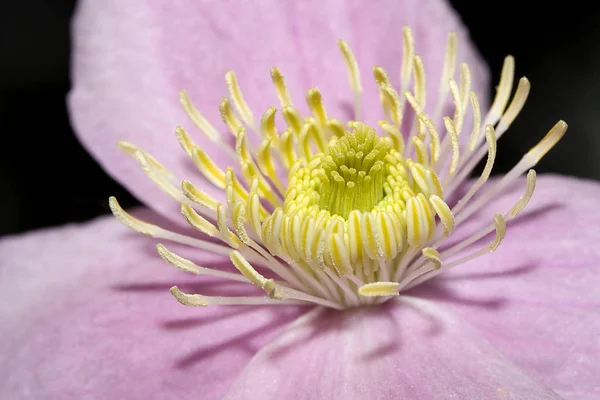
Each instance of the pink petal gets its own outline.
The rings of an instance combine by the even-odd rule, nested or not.
[[[406,298],[385,306],[353,310],[343,313],[329,312],[311,319],[306,315],[293,324],[279,337],[256,354],[226,395],[225,399],[376,399],[558,399],[557,395],[528,376],[469,327],[428,301]]]
[[[598,209],[600,185],[595,182],[546,175],[538,180],[534,196],[520,218],[509,225],[506,238],[495,253],[459,267],[427,285],[415,289],[414,295],[425,296],[444,302],[443,306],[450,307],[480,331],[484,337],[510,357],[522,368],[564,397],[572,399],[600,398],[600,342],[597,337],[600,330],[600,256],[598,244],[600,240],[600,213]],[[507,193],[484,209],[472,224],[481,223],[483,218],[491,219],[494,212],[506,210],[522,194],[515,190]]]
[[[380,108],[371,70],[375,64],[387,68],[394,84],[398,85],[402,48],[402,27],[408,23],[414,30],[417,50],[426,64],[429,106],[434,104],[443,61],[447,33],[453,30],[459,33],[460,59],[471,63],[474,86],[485,104],[487,89],[487,72],[458,17],[446,2],[441,0],[411,1],[380,0],[359,2],[310,0],[301,2],[283,2],[272,0],[257,2],[190,0],[175,3],[167,0],[143,1],[86,1],[80,2],[74,24],[73,90],[69,98],[72,120],[82,142],[108,172],[148,205],[164,215],[175,216],[178,208],[148,181],[136,163],[117,151],[115,144],[120,140],[132,141],[154,155],[181,179],[199,178],[173,136],[175,124],[181,124],[193,133],[195,140],[221,165],[230,164],[230,160],[201,134],[194,129],[179,106],[178,91],[185,88],[202,113],[221,131],[226,131],[220,120],[218,106],[221,99],[228,95],[223,75],[230,69],[235,70],[247,100],[258,119],[269,106],[279,105],[270,81],[269,69],[275,65],[282,68],[296,104],[305,112],[304,93],[314,85],[321,89],[330,115],[347,118],[352,98],[343,61],[337,47],[337,40],[344,37],[353,48],[362,70],[367,120],[375,124],[379,116],[375,111]]]
[[[196,279],[174,269],[160,259],[148,238],[127,230],[111,216],[82,225],[74,225],[5,239],[0,242],[0,322],[0,399],[129,399],[180,398],[219,399],[254,353],[273,337],[280,327],[299,315],[299,309],[268,307],[244,308],[229,307],[193,309],[182,306],[169,294],[169,286],[181,285],[183,290],[213,294],[223,291],[244,293],[250,285],[241,289],[234,284],[214,279]],[[195,260],[209,266],[220,260],[197,252]]]

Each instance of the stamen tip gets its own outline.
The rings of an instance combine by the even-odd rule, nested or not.
[[[170,288],[171,294],[175,297],[178,302],[186,306],[206,306],[209,304],[204,300],[204,296],[198,295],[192,295],[186,294],[180,291],[180,290],[176,285]]]
[[[359,287],[358,292],[362,296],[370,297],[389,296],[398,296],[399,284],[398,282],[375,282],[373,283],[369,283]]]
[[[122,209],[122,208],[115,197],[111,196],[109,199],[109,207],[114,216],[122,223],[126,226],[132,229],[141,233],[149,236],[153,236],[154,232],[154,225],[148,223],[138,219],[132,216]]]

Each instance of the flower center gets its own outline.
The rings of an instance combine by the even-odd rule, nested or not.
[[[211,240],[187,237],[130,217],[112,197],[109,204],[115,216],[128,226],[150,236],[184,244],[229,257],[235,270],[225,271],[199,266],[157,244],[159,255],[169,263],[186,272],[251,283],[262,289],[267,296],[209,296],[182,293],[176,286],[170,290],[181,303],[192,306],[224,304],[316,304],[337,309],[384,302],[411,287],[425,281],[448,269],[495,250],[505,235],[507,221],[516,217],[531,198],[535,184],[535,171],[528,171],[526,192],[505,214],[495,214],[492,223],[465,239],[442,247],[443,241],[452,231],[532,166],[560,139],[568,127],[560,120],[537,146],[531,149],[505,177],[480,192],[491,173],[496,153],[496,140],[508,128],[522,108],[530,88],[527,78],[522,78],[509,105],[515,61],[507,56],[496,96],[489,113],[482,119],[477,97],[472,91],[469,65],[461,62],[459,82],[455,82],[456,34],[450,34],[434,114],[427,115],[424,61],[414,53],[412,31],[404,28],[404,56],[398,93],[381,66],[372,68],[386,120],[379,122],[380,133],[362,121],[362,86],[357,61],[346,42],[339,43],[346,66],[354,100],[354,120],[345,124],[328,116],[319,90],[310,88],[305,96],[312,115],[303,117],[293,103],[281,71],[274,66],[271,76],[287,128],[280,133],[275,124],[276,106],[266,110],[258,125],[232,70],[225,75],[230,97],[220,102],[221,117],[236,141],[234,149],[222,140],[221,134],[199,113],[183,90],[180,101],[189,117],[239,168],[222,170],[201,147],[196,146],[182,126],[176,129],[176,137],[203,177],[223,193],[218,200],[186,180],[177,188],[177,178],[153,157],[129,142],[120,142],[120,148],[134,157],[157,185],[181,204],[181,212],[189,224]],[[443,199],[455,195],[473,168],[487,153],[487,160],[480,178],[451,206]],[[464,254],[460,253],[495,230],[495,239],[478,250]],[[455,115],[441,118],[449,93],[452,97]],[[255,148],[247,136],[254,134],[261,144]],[[281,181],[277,170],[287,172],[288,182]],[[472,122],[470,134],[463,132],[467,121]],[[409,132],[399,131],[408,125],[412,126]],[[405,113],[407,102],[413,112]],[[402,121],[412,116],[409,124]]]
[[[320,165],[311,171],[307,168],[301,173],[297,172],[295,176],[299,180],[302,175],[308,177],[310,186],[306,189],[314,192],[320,209],[328,210],[332,215],[338,215],[346,219],[352,210],[365,211],[371,211],[384,197],[384,182],[389,175],[391,182],[398,184],[396,178],[405,183],[401,177],[395,177],[389,171],[390,161],[386,162],[385,157],[389,155],[392,162],[397,162],[391,153],[391,143],[378,137],[375,130],[362,124],[357,124],[352,132],[345,132],[343,137],[334,141],[328,146],[326,155],[314,157],[320,161]],[[286,197],[286,201],[294,201],[298,198]]]
[[[342,275],[360,285],[391,280],[398,263],[393,261],[403,254],[421,250],[434,233],[436,208],[445,216],[447,207],[441,198],[441,189],[436,173],[422,165],[404,157],[395,149],[391,138],[378,136],[376,130],[361,122],[350,122],[349,129],[331,138],[325,150],[304,161],[298,160],[290,169],[288,185],[283,206],[277,208],[265,219],[261,235],[268,250],[290,263],[310,272]]]
[[[399,192],[402,187],[406,187],[406,182],[394,166],[402,163],[402,155],[393,152],[390,141],[377,136],[376,131],[364,124],[355,123],[352,132],[346,131],[342,137],[333,139],[328,146],[325,153],[314,156],[307,165],[291,172],[286,193],[284,208],[287,212],[305,207],[310,212],[318,213],[322,209],[330,214],[347,219],[352,210],[371,211],[388,196]]]

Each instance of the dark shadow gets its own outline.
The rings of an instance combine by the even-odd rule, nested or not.
[[[217,314],[212,314],[209,316],[204,316],[174,319],[162,322],[159,326],[165,329],[170,330],[190,329],[201,325],[205,325],[223,320],[242,314],[251,312],[258,309],[255,307],[250,308],[248,307],[241,306],[239,307],[235,307],[230,311]]]
[[[512,223],[515,224],[529,223],[532,219],[536,219],[547,213],[564,207],[564,204],[558,203],[550,203],[543,206],[539,206],[535,208],[525,208],[515,219]]]
[[[448,302],[461,304],[476,307],[485,308],[491,310],[496,310],[505,306],[508,299],[501,297],[497,297],[481,299],[474,299],[462,297],[456,292],[446,286],[443,285],[443,280],[439,279],[435,279],[431,281],[415,287],[407,291],[405,295],[430,300],[437,302]]]
[[[127,284],[119,284],[111,287],[112,290],[123,292],[158,292],[168,291],[173,286],[178,286],[183,291],[187,291],[195,293],[202,293],[204,294],[212,288],[219,287],[237,287],[241,286],[246,287],[249,285],[241,282],[222,280],[212,280],[209,282],[194,282],[189,280],[177,282],[177,281],[168,280],[164,282],[133,283]]]
[[[377,348],[366,353],[360,358],[365,361],[374,361],[380,358],[385,356],[391,352],[397,351],[401,348],[401,344],[398,337],[393,339],[377,347]]]
[[[308,332],[301,336],[297,336],[292,340],[288,342],[284,345],[280,345],[275,349],[269,353],[269,356],[274,359],[284,356],[288,351],[292,350],[298,346],[302,346],[302,343],[307,343],[320,334],[323,334],[333,329],[340,329],[339,324],[334,322],[340,320],[340,315],[349,312],[325,309],[319,309],[321,310],[312,309],[305,314],[298,318],[298,320],[308,317],[308,313],[315,312],[320,314],[312,317],[308,323]],[[288,334],[292,331],[298,329],[306,328],[306,323],[302,323],[297,326],[288,327],[282,334]]]
[[[365,361],[374,361],[390,353],[398,350],[402,348],[402,344],[401,339],[399,335],[396,335],[390,338],[389,338],[374,349],[365,353],[361,358]],[[392,316],[390,307],[394,305],[387,304],[378,307],[382,307],[382,311],[388,316],[388,323],[392,324],[394,329],[390,330],[392,332],[401,332],[396,319]],[[403,304],[397,304],[394,306],[403,306]]]
[[[452,235],[442,243],[439,249],[441,252],[461,242],[477,232],[482,228],[490,224],[493,224],[493,215],[484,215],[481,210],[472,215],[463,222],[463,224],[473,219],[479,219],[481,222],[480,226],[475,227],[468,233],[461,231],[460,225],[454,233],[460,233],[460,236],[453,237]],[[530,209],[525,208],[515,219],[508,222],[507,225],[507,236],[510,236],[510,227],[529,223],[541,217],[545,214],[552,211],[563,207],[563,205],[559,203],[552,203]],[[467,247],[467,249],[474,247],[481,247],[484,243],[492,241],[494,230],[487,235]]]
[[[408,302],[404,302],[400,305],[412,308],[415,311],[425,320],[429,322],[429,327],[425,333],[426,336],[429,337],[437,336],[443,332],[443,325],[435,316],[428,313],[423,309],[415,306],[414,304]]]
[[[490,279],[506,277],[514,277],[526,274],[536,269],[537,265],[533,263],[528,263],[508,270],[500,271],[487,271],[476,273],[472,273],[459,275],[447,276],[443,276],[442,280],[446,280],[450,281],[455,280],[471,280]]]
[[[252,354],[258,351],[260,348],[252,343],[252,339],[258,336],[267,334],[268,332],[281,325],[293,321],[297,316],[293,313],[289,314],[277,313],[273,313],[273,320],[277,319],[277,325],[270,321],[249,331],[243,333],[233,338],[217,344],[211,344],[193,351],[175,362],[174,366],[179,369],[186,369],[203,359],[218,353],[227,348],[234,347],[246,352]],[[245,312],[251,312],[246,307]],[[205,322],[199,318],[201,324]]]

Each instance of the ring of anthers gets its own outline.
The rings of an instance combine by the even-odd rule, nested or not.
[[[189,224],[205,235],[201,238],[184,236],[137,219],[124,211],[113,197],[110,201],[111,210],[120,221],[144,234],[229,256],[238,273],[202,267],[168,250],[163,244],[157,245],[158,253],[169,263],[186,272],[252,283],[264,290],[266,296],[229,297],[182,293],[176,286],[170,291],[184,305],[199,306],[214,304],[315,304],[338,309],[381,303],[443,271],[495,250],[505,235],[507,221],[516,217],[529,201],[535,187],[535,172],[529,169],[564,136],[567,126],[562,120],[504,177],[480,192],[491,173],[496,154],[496,142],[520,112],[529,93],[529,81],[522,77],[510,104],[515,61],[509,56],[505,59],[495,100],[482,123],[478,98],[471,90],[470,68],[461,62],[456,83],[457,36],[450,32],[438,94],[438,101],[431,117],[424,112],[426,103],[425,71],[422,59],[414,53],[413,33],[407,26],[403,32],[403,59],[400,77],[401,96],[393,87],[386,71],[380,67],[373,68],[382,106],[388,119],[379,123],[380,132],[360,120],[362,109],[362,87],[357,60],[344,40],[338,43],[347,68],[354,101],[355,120],[345,123],[328,116],[319,91],[311,88],[305,97],[312,115],[303,118],[294,106],[281,72],[275,67],[270,72],[287,128],[280,133],[275,124],[276,107],[267,109],[258,126],[232,71],[225,74],[230,96],[220,103],[221,117],[236,141],[233,149],[192,104],[184,90],[180,94],[181,103],[193,123],[240,166],[237,172],[230,167],[223,171],[190,137],[182,127],[176,127],[176,137],[207,182],[223,190],[224,196],[218,200],[187,181],[182,182],[150,155],[129,142],[119,142],[120,148],[135,158],[158,186],[181,204],[181,212]],[[445,247],[443,240],[460,224],[527,170],[527,188],[511,210],[494,215],[493,222],[466,239]],[[485,154],[488,158],[482,173],[462,197],[449,206],[447,201]],[[496,237],[484,247],[456,256],[478,240],[494,232]],[[454,116],[441,118],[449,93],[454,105]],[[473,120],[468,140],[461,140],[467,115]],[[248,131],[256,133],[261,143],[255,149],[248,139]],[[406,102],[415,116],[406,119]],[[286,184],[280,172],[288,176]]]

